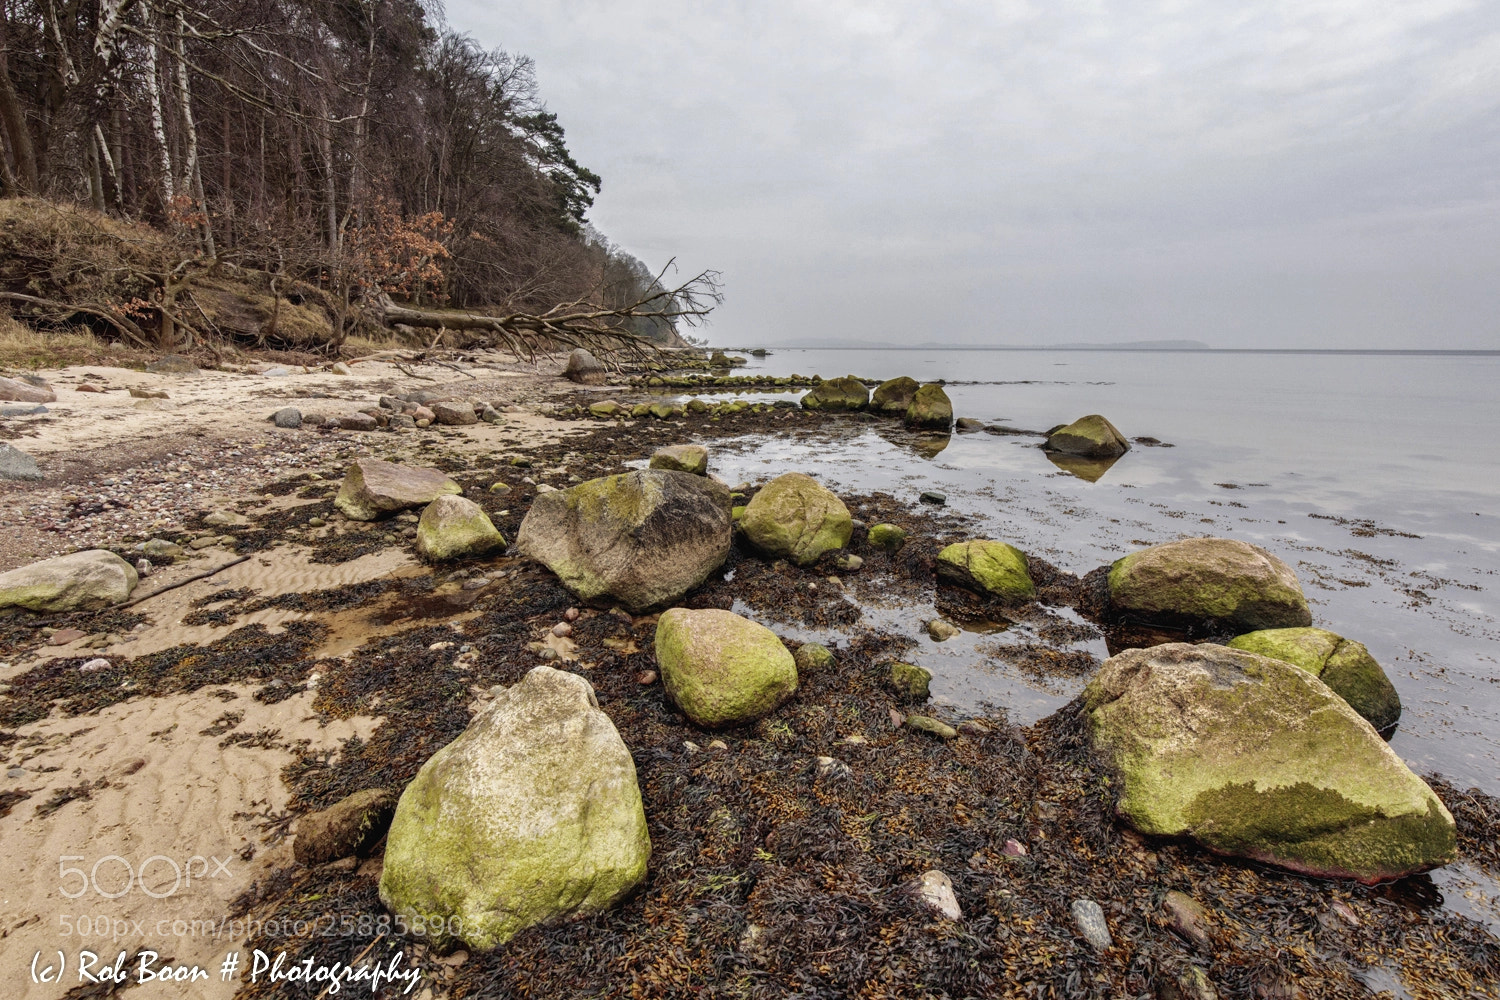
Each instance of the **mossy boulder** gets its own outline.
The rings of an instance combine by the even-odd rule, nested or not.
[[[618,402],[613,400],[606,400],[589,404],[588,411],[593,417],[604,419],[612,419],[630,412]]]
[[[852,534],[852,516],[840,499],[810,477],[800,473],[787,473],[773,480],[756,493],[747,506],[740,523],[749,540],[767,554],[790,559],[800,565],[809,565],[825,553],[846,547]]]
[[[296,861],[307,866],[316,866],[346,857],[367,855],[386,832],[397,803],[397,795],[388,789],[376,788],[353,793],[327,809],[304,815],[298,821],[293,850]]]
[[[1130,443],[1118,429],[1102,415],[1090,414],[1050,432],[1043,447],[1050,451],[1096,459],[1118,457],[1130,449]]]
[[[794,659],[799,677],[812,674],[831,669],[836,663],[834,655],[826,646],[818,643],[805,643],[794,652]]]
[[[1306,874],[1375,883],[1446,864],[1455,858],[1456,834],[1452,816],[1429,787],[1409,769],[1363,718],[1312,674],[1287,662],[1220,646],[1177,643],[1127,651],[1109,659],[1083,692],[1083,709],[1094,746],[1122,779],[1117,812],[1140,832],[1162,836],[1189,836],[1216,852],[1258,860]]]
[[[726,610],[672,608],[661,615],[656,628],[655,649],[663,683],[668,696],[693,723],[708,729],[749,723],[772,712],[797,691],[798,675],[794,658],[775,634],[763,626]]]
[[[881,522],[871,526],[868,530],[868,540],[872,546],[892,552],[899,550],[905,542],[908,536],[906,529],[894,524]]]
[[[833,412],[862,410],[869,404],[869,392],[863,382],[851,375],[823,381],[813,387],[801,400],[801,405],[807,409]]]
[[[882,382],[875,390],[870,401],[870,409],[877,412],[904,416],[920,384],[906,375]]]
[[[37,562],[0,574],[0,608],[16,606],[39,612],[61,612],[98,609],[125,602],[139,581],[136,569],[115,553],[103,548],[77,552]]]
[[[1364,645],[1323,629],[1313,628],[1287,628],[1256,631],[1236,637],[1227,644],[1233,648],[1281,660],[1302,668],[1320,679],[1378,730],[1388,729],[1400,719],[1401,707],[1399,696],[1386,674]]]
[[[985,540],[972,540],[947,546],[937,555],[936,570],[939,578],[977,592],[1012,601],[1029,600],[1035,596],[1035,586],[1030,576],[1027,558],[1023,552],[1004,542]]]
[[[462,494],[462,487],[437,469],[405,466],[375,459],[360,459],[349,466],[334,502],[340,511],[352,520],[371,521],[389,514],[429,504],[439,496]]]
[[[677,445],[658,448],[650,457],[649,468],[683,472],[701,476],[707,476],[708,452],[705,447],[698,445]]]
[[[732,539],[729,489],[708,477],[663,470],[641,470],[584,482],[569,489],[537,496],[519,528],[518,551],[547,565],[567,588],[585,600],[609,597],[636,611],[674,601],[701,583],[727,559]]]
[[[446,495],[437,498],[424,509],[417,524],[416,545],[419,554],[428,560],[439,561],[486,554],[505,547],[506,541],[480,505],[460,496]]]
[[[1310,626],[1311,612],[1293,569],[1263,548],[1236,540],[1216,538],[1189,538],[1141,550],[1114,562],[1107,575],[1109,598],[1112,609],[1140,619],[1171,625],[1196,624],[1233,628],[1239,631]]]
[[[924,668],[911,664],[897,661],[889,663],[887,667],[887,681],[893,691],[904,700],[914,702],[925,702],[930,695],[931,672]]]
[[[438,947],[459,941],[476,951],[492,950],[526,928],[604,910],[629,893],[645,877],[651,846],[633,759],[609,718],[600,710],[591,685],[580,676],[543,666],[534,668],[475,717],[459,737],[432,756],[402,793],[389,832],[379,890],[381,902],[412,925],[420,921]]]
[[[942,385],[934,383],[919,386],[905,412],[904,421],[907,426],[913,428],[947,430],[951,427],[953,420],[953,409],[952,404]]]

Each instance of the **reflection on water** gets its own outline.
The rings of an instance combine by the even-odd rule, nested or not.
[[[948,434],[923,434],[917,436],[911,443],[912,450],[922,457],[928,459],[934,458],[948,447],[952,436]]]
[[[1046,451],[1045,455],[1052,464],[1063,471],[1091,483],[1096,482],[1118,462],[1122,456],[1102,458],[1089,458],[1056,452]]]

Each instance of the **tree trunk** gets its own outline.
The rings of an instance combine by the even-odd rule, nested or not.
[[[153,136],[160,152],[162,177],[161,181],[163,209],[170,216],[174,206],[175,196],[171,150],[166,130],[162,91],[159,78],[158,57],[160,43],[158,34],[147,46],[147,55],[144,73],[149,94]]]
[[[38,174],[36,158],[22,107],[9,75],[6,53],[8,41],[5,35],[5,18],[0,16],[0,116],[15,164],[16,178],[22,190],[34,193],[38,190]]]

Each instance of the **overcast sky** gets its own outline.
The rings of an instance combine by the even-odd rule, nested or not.
[[[754,347],[807,337],[1012,344],[1190,338],[1219,347],[1500,347],[1500,5],[1491,0],[1333,0],[1128,2],[811,2],[683,3],[678,0],[448,0],[448,23],[487,45],[534,57],[543,98],[559,116],[577,159],[605,178],[591,221],[654,267],[675,254],[685,271],[722,270],[728,296],[707,332],[714,343]]]

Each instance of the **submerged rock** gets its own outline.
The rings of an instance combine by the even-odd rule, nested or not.
[[[58,612],[101,608],[125,602],[139,581],[136,568],[109,550],[93,549],[41,561],[0,574],[0,608],[18,606],[34,611]]]
[[[942,385],[935,383],[929,383],[918,388],[906,410],[904,420],[906,426],[913,428],[949,430],[953,420],[953,410],[951,402]]]
[[[1326,630],[1311,627],[1261,630],[1236,637],[1227,644],[1233,648],[1285,661],[1301,668],[1318,677],[1378,730],[1385,730],[1396,724],[1401,714],[1399,695],[1383,670],[1364,645]]]
[[[1130,449],[1130,443],[1115,426],[1102,415],[1092,414],[1078,419],[1072,423],[1050,431],[1043,447],[1050,451],[1090,458],[1107,458],[1118,457]]]
[[[701,476],[707,476],[708,452],[705,447],[698,445],[677,445],[658,448],[651,456],[649,468],[683,472]]]
[[[353,520],[371,521],[383,515],[429,504],[439,496],[462,493],[462,488],[437,469],[404,466],[375,459],[362,459],[350,464],[334,502],[340,511]]]
[[[788,558],[801,565],[809,565],[825,553],[846,547],[852,534],[852,516],[839,498],[810,477],[800,473],[787,473],[773,480],[756,493],[746,508],[740,524],[747,537],[759,548],[769,555]]]
[[[814,386],[801,400],[801,404],[805,409],[835,412],[863,410],[869,403],[869,391],[863,382],[851,375],[842,377],[826,380]]]
[[[1142,833],[1164,836],[1188,836],[1220,853],[1250,858],[1303,873],[1373,883],[1447,864],[1455,857],[1456,833],[1452,817],[1430,788],[1410,771],[1364,719],[1313,675],[1284,661],[1217,646],[1179,643],[1126,651],[1108,660],[1083,692],[1083,705],[1093,744],[1122,778],[1118,813]]]
[[[486,554],[505,547],[506,541],[479,505],[461,496],[445,495],[434,499],[423,511],[416,528],[416,548],[424,558],[436,561]]]
[[[1310,610],[1293,569],[1265,549],[1237,540],[1214,538],[1189,538],[1141,550],[1114,562],[1108,573],[1109,600],[1115,610],[1166,624],[1196,623],[1223,624],[1242,630],[1310,626]]]
[[[655,650],[667,696],[697,725],[709,728],[738,725],[759,719],[773,711],[796,692],[799,680],[794,658],[775,634],[763,626],[726,610],[672,608],[661,615],[655,635]]]
[[[978,592],[1008,600],[1028,600],[1035,596],[1035,587],[1030,577],[1027,559],[1024,553],[1003,541],[973,540],[946,546],[937,556],[936,570],[940,578]]]
[[[604,910],[629,893],[645,876],[651,846],[633,759],[610,720],[599,708],[591,685],[578,675],[538,666],[479,713],[457,739],[433,755],[403,792],[390,829],[379,890],[381,900],[394,914],[423,922],[437,945],[451,943],[448,932],[474,950],[493,950],[527,927]]]
[[[870,409],[881,413],[901,415],[905,414],[919,386],[917,381],[909,377],[903,376],[882,382],[875,390],[870,401]]]
[[[579,348],[572,351],[569,356],[562,375],[575,383],[592,385],[603,384],[607,379],[607,370],[589,351]]]
[[[356,855],[366,855],[386,832],[397,803],[397,796],[388,789],[376,788],[354,793],[325,810],[304,815],[299,819],[293,849],[296,860],[305,866],[313,866]]]
[[[520,552],[547,565],[572,592],[585,599],[612,597],[634,612],[674,601],[701,583],[727,559],[732,539],[730,491],[723,485],[706,477],[660,470],[641,470],[588,481],[572,488],[537,496],[521,525],[516,543]]]

